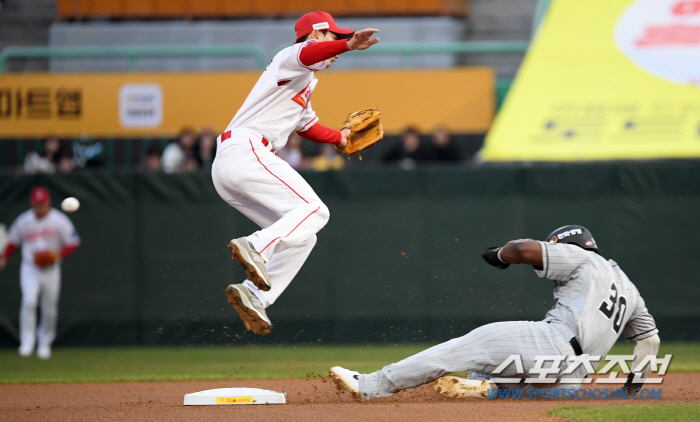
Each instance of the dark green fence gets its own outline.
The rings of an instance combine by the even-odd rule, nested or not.
[[[537,278],[532,269],[522,266],[500,271],[486,265],[479,256],[484,248],[522,237],[542,238],[559,226],[577,222],[592,230],[604,255],[616,260],[638,286],[659,326],[663,340],[700,340],[700,291],[695,250],[700,229],[700,166],[692,161],[648,164],[549,166],[510,168],[429,168],[412,171],[381,169],[304,174],[331,211],[330,223],[320,232],[317,246],[293,283],[268,313],[275,324],[272,336],[258,337],[247,334],[222,292],[229,283],[241,281],[244,275],[225,247],[230,238],[252,233],[256,227],[217,196],[208,174],[162,175],[90,173],[55,176],[6,176],[0,178],[0,220],[7,225],[28,206],[29,190],[38,183],[48,186],[56,200],[75,195],[83,204],[72,218],[83,240],[81,248],[64,263],[57,345],[174,344],[206,344],[226,342],[291,342],[436,341],[458,336],[481,324],[498,320],[541,319],[552,305],[551,282]],[[19,256],[15,256],[0,277],[0,346],[15,346],[20,293],[18,279]]]

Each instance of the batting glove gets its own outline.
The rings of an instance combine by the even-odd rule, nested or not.
[[[490,247],[481,255],[487,263],[499,269],[504,269],[508,268],[511,264],[502,260],[499,255],[500,247]]]

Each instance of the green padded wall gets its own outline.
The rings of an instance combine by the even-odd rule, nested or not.
[[[332,211],[329,224],[319,233],[317,246],[291,286],[267,312],[275,325],[272,335],[263,338],[247,334],[222,292],[229,283],[242,281],[245,272],[230,257],[226,244],[232,238],[252,233],[257,227],[218,198],[208,174],[163,175],[108,173],[82,173],[46,176],[0,176],[0,222],[9,225],[28,205],[29,191],[37,184],[48,186],[57,204],[65,196],[77,196],[83,207],[71,217],[84,243],[64,264],[57,345],[202,344],[229,342],[291,342],[440,341],[463,334],[483,323],[504,320],[540,320],[552,305],[551,282],[537,278],[531,268],[514,266],[503,272],[486,265],[479,256],[485,248],[523,237],[542,238],[559,226],[576,222],[591,229],[604,255],[617,261],[639,288],[665,340],[700,340],[700,299],[694,250],[700,229],[700,165],[689,162],[559,166],[460,168],[422,168],[410,171],[387,168],[303,174]],[[18,278],[19,257],[17,253],[0,276],[0,346],[15,347],[20,294]]]

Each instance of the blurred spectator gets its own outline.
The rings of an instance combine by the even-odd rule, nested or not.
[[[302,148],[303,140],[296,132],[292,132],[285,147],[280,150],[277,155],[289,164],[293,168],[297,170],[304,168],[306,163],[305,162]]]
[[[311,168],[316,171],[339,170],[343,168],[345,164],[345,159],[338,154],[333,144],[323,144],[322,146],[320,155],[314,157],[311,163]]]
[[[402,169],[410,169],[415,168],[417,162],[425,161],[429,159],[429,152],[421,143],[419,132],[413,128],[408,128],[402,133],[400,143],[384,154],[383,161],[386,163],[397,162]]]
[[[101,165],[102,155],[104,151],[104,146],[97,139],[90,139],[86,133],[82,133],[80,137],[79,141],[74,143],[73,147],[74,163],[76,168],[96,167]]]
[[[156,146],[151,146],[147,152],[145,164],[143,171],[150,172],[159,172],[161,169],[161,154],[160,149]]]
[[[72,154],[68,150],[62,151],[59,155],[57,166],[59,173],[69,173],[73,171],[74,167],[74,163]]]
[[[430,159],[434,161],[445,162],[456,162],[461,160],[461,155],[453,138],[452,135],[445,126],[439,126],[433,132],[429,151]]]
[[[49,137],[42,142],[42,146],[39,152],[33,151],[26,155],[24,166],[24,171],[27,173],[55,173],[57,164],[59,152],[61,145],[59,139],[55,137]]]
[[[196,148],[196,157],[200,169],[207,171],[211,169],[211,166],[216,153],[216,136],[211,128],[206,127],[200,133]]]
[[[163,152],[161,161],[162,169],[165,173],[170,173],[194,171],[198,168],[198,163],[196,158],[194,149],[196,138],[194,131],[190,128],[183,128],[178,136],[178,140],[170,143]]]

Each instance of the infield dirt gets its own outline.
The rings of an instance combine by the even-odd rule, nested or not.
[[[525,421],[562,421],[563,419],[547,415],[547,409],[568,405],[615,405],[665,403],[700,403],[700,373],[675,373],[666,375],[662,386],[662,398],[657,400],[516,400],[448,399],[433,392],[430,385],[404,391],[392,397],[367,403],[356,403],[349,394],[337,391],[334,383],[327,378],[295,379],[288,380],[152,382],[96,383],[18,385],[0,385],[0,418],[4,421],[50,421],[54,422],[83,420],[118,421],[234,420],[257,421],[367,421],[416,421],[477,420],[481,422],[512,420]],[[184,394],[203,390],[224,387],[254,387],[286,392],[288,405],[182,406]]]

